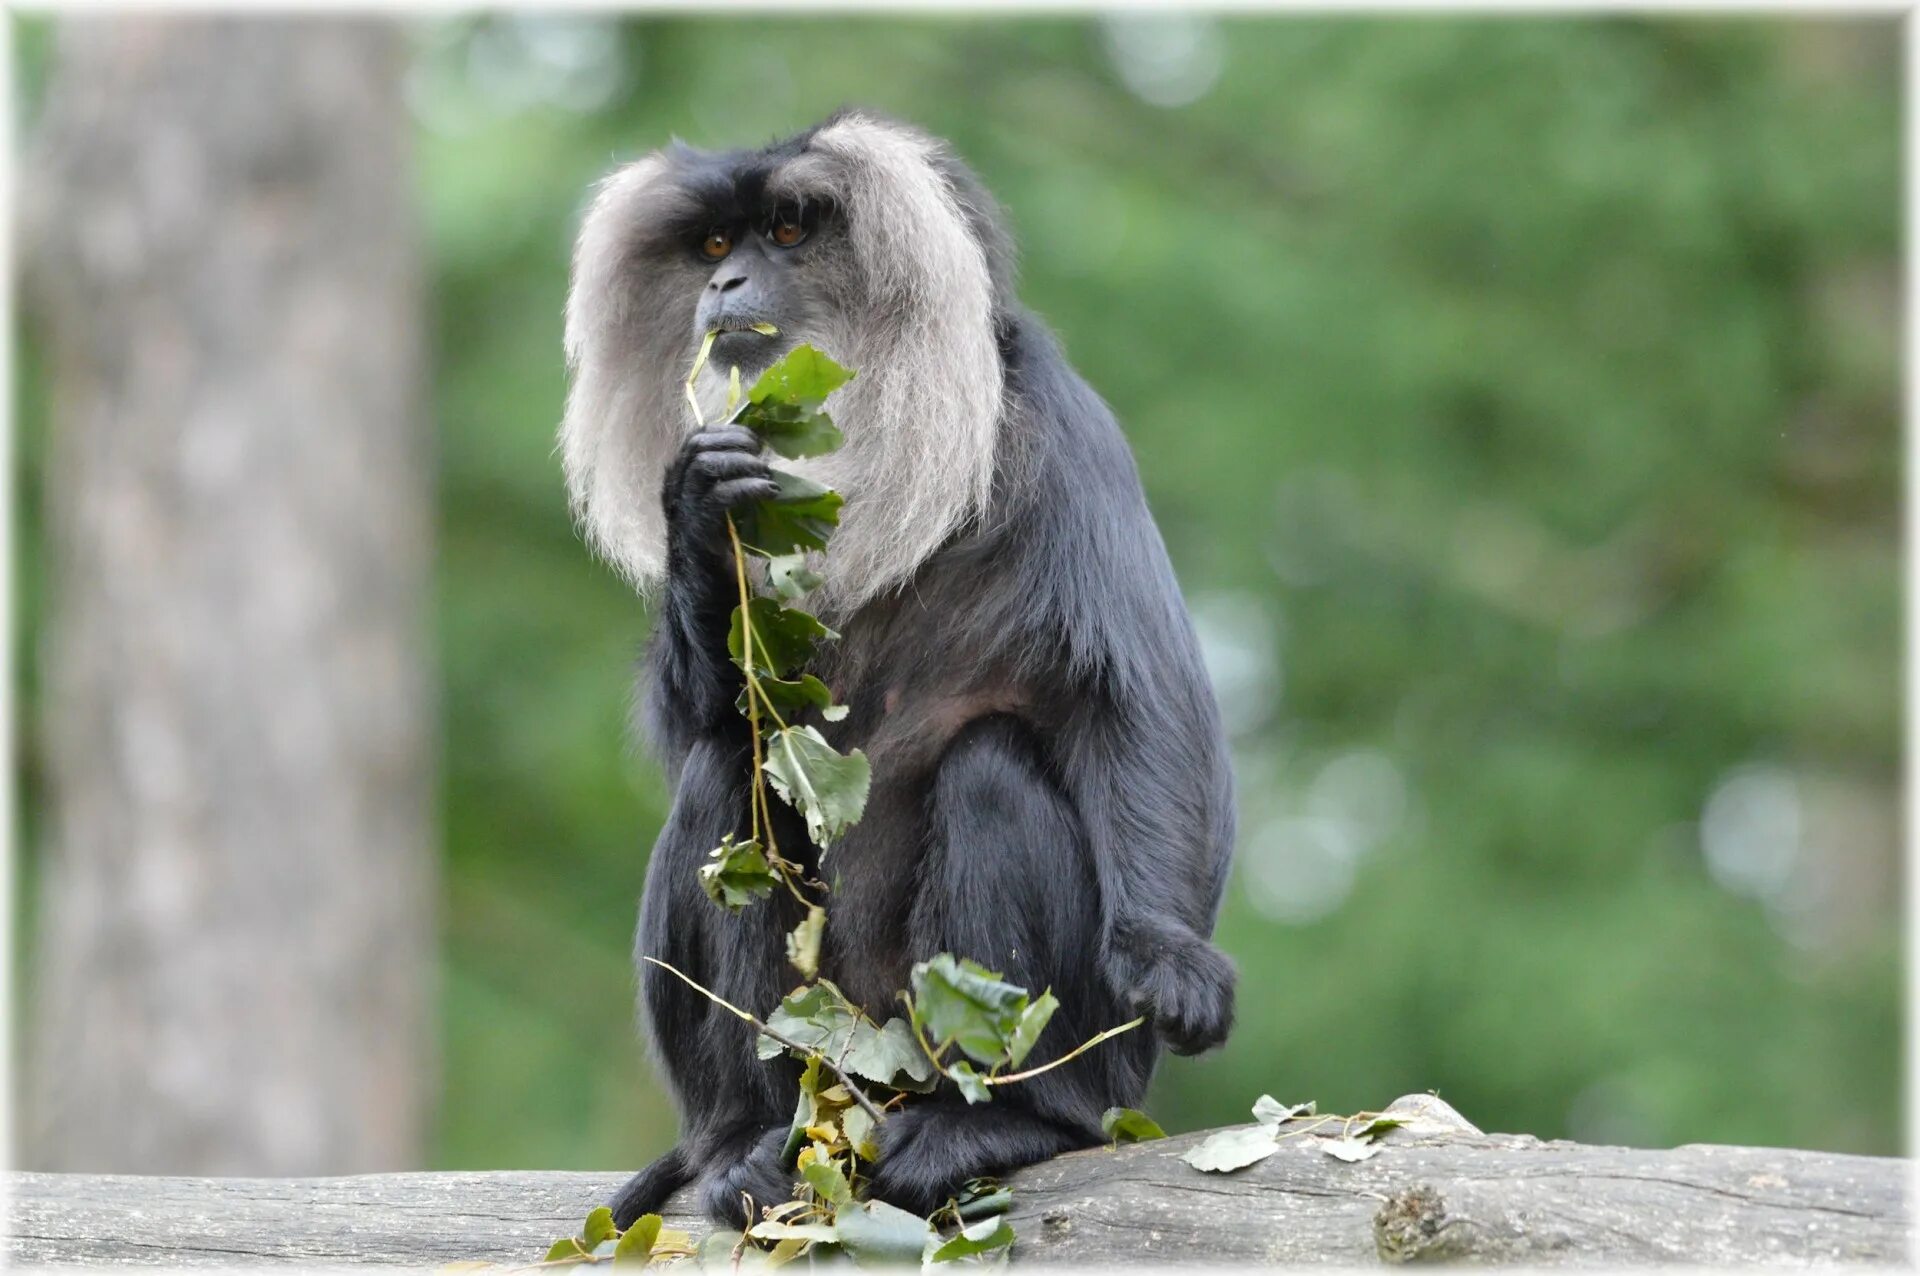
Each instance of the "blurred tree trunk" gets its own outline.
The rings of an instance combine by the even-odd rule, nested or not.
[[[43,121],[28,159],[25,263],[45,332],[53,399],[46,492],[50,601],[43,641],[44,740],[51,791],[23,1131],[27,1163],[53,1169],[291,1175],[420,1165],[434,1077],[434,762],[428,620],[432,484],[429,421],[423,409],[422,297],[399,29],[380,21],[121,16],[64,22],[56,44]]]

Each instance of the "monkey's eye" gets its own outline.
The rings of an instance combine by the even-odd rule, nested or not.
[[[709,231],[701,246],[701,254],[711,261],[719,261],[729,254],[733,246],[732,236],[726,229],[717,227]]]
[[[770,238],[774,244],[783,247],[793,247],[807,238],[808,230],[798,215],[783,210],[774,216],[768,232]]]

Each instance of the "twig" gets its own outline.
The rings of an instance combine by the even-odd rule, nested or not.
[[[998,1075],[982,1075],[978,1078],[988,1087],[1022,1081],[1046,1072],[1067,1062],[1102,1042],[1141,1026],[1146,1022],[1146,1016],[1142,1015],[1127,1023],[1102,1031],[1069,1052],[1045,1064],[1021,1072]],[[910,994],[903,991],[900,996],[908,1011],[907,1021],[924,1054],[943,1077],[952,1078],[941,1057],[952,1041],[944,1042],[937,1051],[924,1035]]]
[[[1146,1022],[1146,1016],[1142,1015],[1127,1023],[1100,1032],[1071,1051],[1045,1064],[1021,1072],[984,1077],[984,1083],[990,1086],[1008,1084],[1028,1079],[1046,1072],[1067,1062],[1102,1042],[1139,1027]]]
[[[713,1002],[754,1026],[762,1034],[786,1047],[820,1059],[847,1088],[852,1098],[878,1125],[885,1120],[885,1113],[871,1101],[858,1084],[838,1063],[816,1047],[804,1044],[770,1027],[756,1016],[726,1000],[698,983],[673,966],[650,956],[644,956],[644,960],[669,972]]]

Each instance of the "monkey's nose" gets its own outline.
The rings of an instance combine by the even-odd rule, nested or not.
[[[709,285],[710,290],[723,293],[733,290],[745,284],[748,277],[744,272],[725,278],[716,278]]]

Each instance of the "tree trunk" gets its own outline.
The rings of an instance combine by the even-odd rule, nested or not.
[[[50,594],[43,638],[43,738],[50,786],[23,1134],[28,1165],[97,1171],[292,1174],[412,1167],[422,1160],[433,1056],[434,762],[428,620],[432,492],[429,421],[422,409],[422,291],[398,29],[375,21],[117,16],[64,22],[27,181],[27,271],[43,316],[53,404],[45,483]]]
[[[1237,1269],[1322,1263],[1349,1268],[1414,1262],[1612,1269],[1673,1264],[1742,1268],[1906,1263],[1912,1223],[1908,1161],[1801,1151],[1697,1145],[1666,1151],[1590,1146],[1479,1132],[1446,1108],[1444,1118],[1390,1130],[1373,1158],[1350,1165],[1323,1151],[1340,1125],[1295,1120],[1275,1155],[1231,1174],[1202,1173],[1179,1159],[1203,1134],[1073,1153],[1011,1174],[1014,1266],[1066,1265],[1081,1271],[1223,1265]],[[518,1268],[539,1260],[555,1238],[579,1233],[584,1214],[613,1195],[625,1173],[496,1172],[375,1176],[318,1180],[172,1179],[13,1174],[9,1260],[18,1265],[302,1266],[432,1265],[475,1259]],[[666,1206],[667,1223],[700,1238],[709,1229],[688,1189]],[[1395,1109],[1430,1112],[1427,1096],[1407,1096]]]

